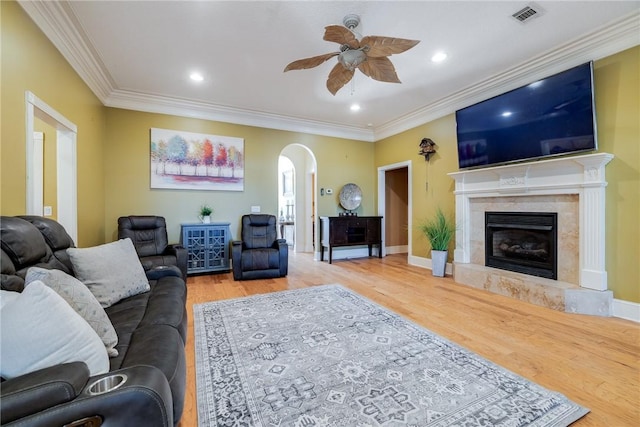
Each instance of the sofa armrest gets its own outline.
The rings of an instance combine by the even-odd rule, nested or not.
[[[176,266],[163,265],[159,265],[151,268],[145,272],[146,276],[148,280],[158,280],[163,277],[173,276],[184,280],[182,271]]]
[[[70,401],[76,398],[86,384],[90,376],[88,367],[82,362],[73,362],[42,369],[2,382],[0,390],[0,424],[4,425],[9,422],[56,405]]]
[[[241,240],[232,240],[231,243],[232,268],[234,280],[242,280],[242,265],[241,261],[243,244]]]
[[[288,245],[286,239],[277,239],[275,243],[279,251],[279,257],[280,273],[281,277],[287,276],[288,272]]]
[[[176,263],[182,274],[182,278],[186,281],[187,277],[188,253],[187,249],[183,246],[179,244],[169,244],[164,251],[168,254],[176,256]]]
[[[29,414],[6,424],[8,426],[42,427],[67,425],[73,423],[78,426],[91,424],[78,422],[82,420],[99,419],[102,425],[124,426],[145,425],[163,427],[173,426],[173,408],[171,391],[167,379],[159,369],[150,366],[138,365],[90,378],[76,398],[60,404],[39,411],[31,410]],[[92,394],[92,386],[98,381],[106,377],[120,374],[127,378],[120,386],[113,390],[98,394]]]

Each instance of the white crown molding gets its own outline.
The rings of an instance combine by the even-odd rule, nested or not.
[[[102,103],[115,88],[114,83],[97,53],[86,39],[81,26],[66,1],[51,1],[17,0],[20,5],[40,29],[62,54],[67,61]]]
[[[272,129],[304,133],[373,142],[373,134],[371,130],[337,124],[284,116],[260,111],[240,109],[208,103],[133,92],[129,91],[114,90],[104,102],[105,106],[147,112],[165,114],[238,124]]]
[[[118,108],[196,118],[289,131],[373,142],[373,130],[333,123],[298,118],[251,110],[245,110],[209,103],[192,101],[117,89],[113,81],[97,53],[92,47],[68,2],[64,1],[18,0],[19,4],[49,39],[93,92],[105,106]]]
[[[99,57],[88,41],[67,1],[18,0],[19,4],[56,47],[88,86],[105,106],[227,122],[238,124],[373,142],[399,133],[452,113],[459,109],[525,84],[533,80],[591,60],[595,60],[640,44],[640,12],[635,12],[609,25],[563,45],[511,69],[463,89],[413,112],[374,128],[367,129],[249,110],[244,110],[208,103],[191,101],[120,90],[116,88],[114,83]]]
[[[640,12],[636,11],[613,23],[564,44],[504,72],[474,84],[402,117],[388,122],[374,129],[375,141],[392,136],[404,131],[411,129],[452,113],[457,110],[524,85],[536,80],[586,62],[603,58],[640,44]]]

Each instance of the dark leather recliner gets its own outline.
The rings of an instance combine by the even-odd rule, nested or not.
[[[188,253],[185,247],[178,244],[169,244],[167,235],[166,222],[164,217],[158,216],[123,216],[118,219],[118,239],[130,238],[133,243],[144,269],[148,276],[152,275],[152,270],[160,268],[164,266],[174,266],[179,269],[183,279],[186,280],[187,276],[187,263]]]
[[[233,275],[235,280],[285,277],[288,273],[288,247],[285,239],[277,239],[276,216],[266,214],[251,214],[242,216],[241,240],[232,242]]]

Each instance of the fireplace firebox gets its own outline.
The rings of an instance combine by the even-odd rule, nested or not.
[[[485,265],[492,267],[557,280],[557,213],[537,212],[485,212]]]

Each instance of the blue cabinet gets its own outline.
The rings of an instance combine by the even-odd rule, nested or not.
[[[230,229],[230,223],[197,223],[193,224],[181,224],[181,244],[187,249],[188,253],[187,271],[189,274],[207,272],[222,272],[230,270],[230,242],[231,238]]]

